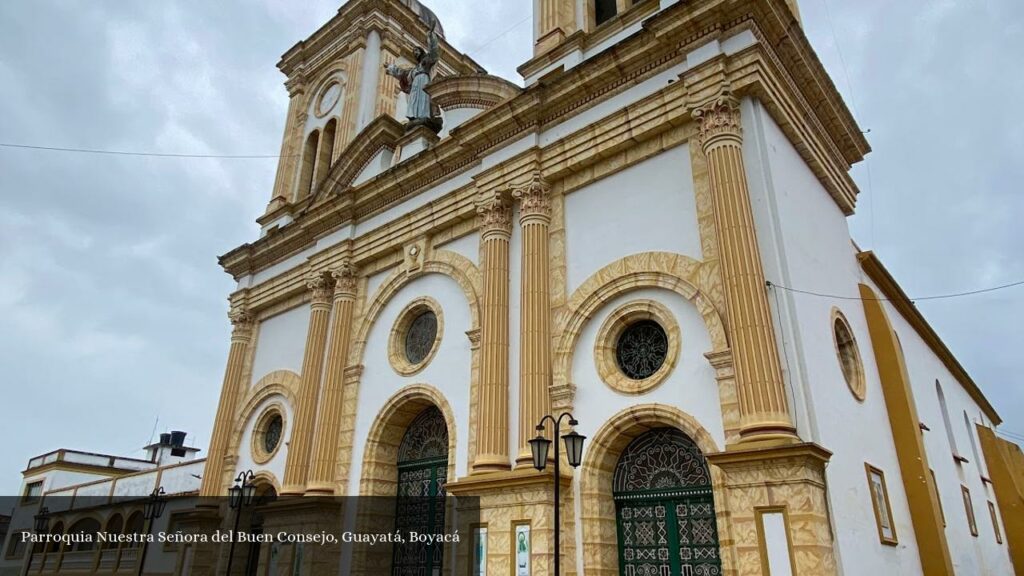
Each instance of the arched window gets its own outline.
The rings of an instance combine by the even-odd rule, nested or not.
[[[316,162],[316,175],[313,183],[320,185],[329,173],[332,162],[337,124],[337,120],[332,118],[324,127]]]
[[[944,393],[940,382],[935,380],[936,392],[940,406],[941,413],[950,448],[955,458],[959,459],[959,451],[957,447],[955,437],[951,423]]]
[[[109,534],[113,535],[117,535],[121,534],[123,528],[124,522],[122,515],[118,513],[115,513],[108,519],[105,531]],[[103,548],[117,548],[118,545],[116,541],[109,541],[103,544]]]
[[[100,530],[101,526],[98,520],[91,518],[83,518],[72,525],[69,529],[68,535],[84,535],[89,534],[93,535],[92,539],[88,540],[84,538],[80,542],[76,542],[73,546],[72,551],[86,551],[93,550],[96,545],[95,536]]]
[[[442,533],[445,525],[445,487],[448,464],[448,430],[443,414],[434,406],[423,410],[409,426],[401,442],[398,452],[398,480],[395,531],[407,536],[411,532],[426,534]],[[442,574],[444,545],[439,543],[410,542],[408,536],[405,543],[394,543],[391,574]]]
[[[314,170],[316,164],[317,152],[319,141],[319,131],[313,131],[307,137],[301,160],[301,169],[297,192],[296,193],[296,200],[300,200],[309,195],[312,189],[313,182]]]
[[[721,568],[715,509],[710,474],[706,459],[693,441],[676,428],[657,428],[649,431],[633,440],[622,453],[615,469],[612,488],[618,526],[620,574],[649,574],[661,576],[679,576],[697,574],[720,574]]]
[[[125,534],[144,535],[144,521],[142,511],[136,511],[129,516],[125,526]],[[141,543],[134,542],[128,545],[131,547],[141,547]]]
[[[979,474],[985,475],[981,458],[975,438],[975,428],[966,411],[963,411],[963,417],[968,438],[971,446],[974,462],[977,467]]]
[[[50,535],[60,535],[64,533],[64,526],[62,522],[57,522],[50,530]],[[46,546],[46,552],[58,552],[60,548],[60,543],[56,540],[51,540]],[[33,552],[38,551],[34,548]]]

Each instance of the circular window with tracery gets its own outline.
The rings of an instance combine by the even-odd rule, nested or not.
[[[834,342],[838,361],[845,380],[851,392],[858,401],[864,401],[866,394],[866,386],[863,366],[857,343],[849,324],[844,315],[837,309],[833,309],[832,316],[832,323]]]
[[[421,297],[410,303],[399,313],[397,322],[392,330],[389,348],[389,360],[394,370],[404,376],[412,375],[420,371],[430,362],[439,347],[442,335],[442,318],[439,304],[430,297]]]
[[[679,328],[673,316],[664,305],[652,300],[638,300],[624,305],[614,310],[602,324],[595,343],[595,358],[599,375],[606,384],[621,392],[637,394],[649,391],[664,381],[675,365],[679,352]]]
[[[275,404],[266,408],[257,419],[252,438],[252,451],[254,462],[262,464],[273,458],[281,446],[285,426],[284,413],[280,404]]]

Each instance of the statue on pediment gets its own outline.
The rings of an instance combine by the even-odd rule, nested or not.
[[[441,118],[436,112],[429,95],[425,89],[431,78],[432,71],[438,59],[439,47],[439,37],[436,31],[437,23],[436,17],[431,23],[427,48],[417,47],[414,52],[416,63],[415,67],[403,67],[396,64],[388,64],[384,66],[387,74],[399,80],[401,90],[408,95],[406,115],[408,119],[407,128],[422,125],[432,128],[435,132],[441,129]]]

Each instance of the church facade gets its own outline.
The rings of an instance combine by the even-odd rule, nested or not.
[[[224,496],[242,471],[252,470],[261,490],[279,496],[263,515],[268,530],[310,522],[309,496],[391,496],[417,489],[479,499],[479,521],[470,527],[475,558],[457,558],[445,547],[371,571],[346,552],[327,558],[289,548],[235,566],[233,573],[454,573],[545,576],[553,573],[553,476],[533,469],[529,443],[544,415],[571,412],[586,440],[579,468],[562,465],[561,562],[564,575],[1007,574],[1024,570],[1020,511],[1021,467],[994,432],[1000,416],[880,263],[852,242],[845,218],[855,212],[858,190],[848,171],[870,148],[801,30],[796,3],[782,0],[538,0],[534,7],[534,57],[519,68],[525,88],[491,75],[444,40],[438,18],[415,0],[352,0],[280,60],[290,98],[278,172],[258,238],[221,256],[221,266],[239,282],[230,299],[234,331],[200,495]],[[438,40],[425,88],[391,73],[419,66],[433,37]],[[187,563],[193,573],[223,574],[224,557],[196,550]],[[226,509],[196,510],[194,525],[230,523]],[[416,122],[411,110],[424,110],[426,97],[432,121]]]

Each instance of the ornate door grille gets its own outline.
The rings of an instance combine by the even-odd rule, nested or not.
[[[631,442],[619,459],[613,479],[613,494],[616,504],[619,545],[620,574],[624,576],[720,576],[721,570],[716,519],[710,476],[705,459],[697,446],[681,432],[673,428],[662,428],[649,431]]]
[[[423,535],[443,534],[445,525],[445,485],[447,476],[448,439],[447,426],[443,416],[437,408],[430,407],[423,411],[408,428],[399,447],[398,462],[398,482],[395,529],[405,538],[405,542],[396,542],[393,547],[391,576],[433,576],[442,574],[443,556],[443,544],[431,544],[410,541],[409,534],[413,532]]]

